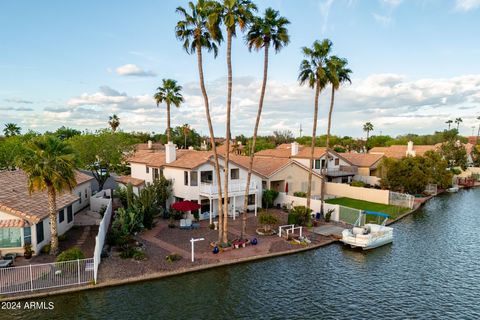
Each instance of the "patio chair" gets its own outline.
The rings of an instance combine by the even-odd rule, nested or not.
[[[187,229],[191,229],[192,227],[192,223],[191,219],[181,219],[180,222],[180,229],[186,230]]]
[[[8,253],[4,255],[3,258],[5,260],[11,260],[13,264],[13,261],[14,263],[16,256],[17,258],[17,254],[15,253]]]
[[[10,267],[13,263],[13,261],[11,260],[0,260],[0,268],[5,268]]]

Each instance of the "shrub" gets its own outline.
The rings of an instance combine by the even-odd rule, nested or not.
[[[291,214],[296,215],[297,217],[297,224],[302,226],[306,226],[310,220],[310,215],[312,211],[312,210],[304,206],[295,206],[292,211]]]
[[[103,218],[106,210],[107,208],[106,206],[102,206],[99,211],[100,216]]]
[[[336,210],[332,209],[329,209],[325,214],[325,221],[328,222],[330,221],[332,213]]]
[[[136,250],[133,248],[128,246],[120,253],[120,257],[123,259],[125,259],[132,258],[135,254]]]
[[[263,225],[264,225],[264,230],[270,230],[272,225],[274,225],[278,223],[278,218],[275,216],[271,214],[267,213],[261,213],[258,217],[258,222]]]
[[[59,254],[56,260],[58,262],[75,260],[80,259],[85,259],[85,255],[84,254],[80,249],[76,247],[72,247],[72,248],[66,250]]]
[[[61,241],[66,241],[68,240],[68,236],[67,234],[63,234],[63,235],[58,236],[58,240]]]
[[[299,219],[298,214],[293,213],[289,213],[288,218],[288,224],[292,224],[297,225],[299,224]]]
[[[51,244],[46,244],[46,245],[42,247],[40,251],[41,251],[41,253],[45,254],[49,254],[51,248]]]
[[[294,196],[297,197],[299,197],[306,198],[307,196],[306,192],[301,192],[301,191],[299,192],[294,192]]]
[[[275,200],[279,194],[279,192],[271,189],[266,189],[268,190],[263,191],[262,200],[262,205],[267,209],[273,206],[273,204]]]
[[[169,262],[173,262],[178,261],[182,259],[182,256],[178,254],[174,253],[171,254],[166,256],[166,261]]]
[[[210,225],[209,223],[209,228],[212,230],[216,229],[215,228],[215,226],[212,222]]]
[[[139,250],[135,250],[135,252],[133,254],[133,259],[136,260],[144,260],[145,258],[145,253],[143,251]]]
[[[356,187],[364,187],[365,185],[366,184],[361,181],[357,181],[355,180],[351,182],[351,186]]]

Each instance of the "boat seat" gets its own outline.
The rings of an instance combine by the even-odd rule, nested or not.
[[[363,234],[365,230],[364,229],[363,227],[353,227],[352,232],[354,235]]]

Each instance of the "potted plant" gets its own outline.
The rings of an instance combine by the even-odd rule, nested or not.
[[[274,233],[272,229],[272,226],[278,223],[278,218],[275,216],[271,214],[267,213],[261,213],[258,218],[259,225],[260,223],[264,227],[257,229],[257,234],[270,235]]]
[[[31,244],[25,244],[24,247],[24,255],[25,259],[30,259],[32,256],[34,252],[32,249],[32,248]]]

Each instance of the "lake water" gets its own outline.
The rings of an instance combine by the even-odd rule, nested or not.
[[[54,309],[41,311],[12,311],[0,310],[0,319],[210,319],[414,319],[453,319],[480,319],[480,188],[437,197],[428,202],[425,207],[394,225],[395,243],[367,252],[352,250],[336,244],[308,252],[251,263],[217,269],[154,281],[41,299],[36,301],[54,302]]]

